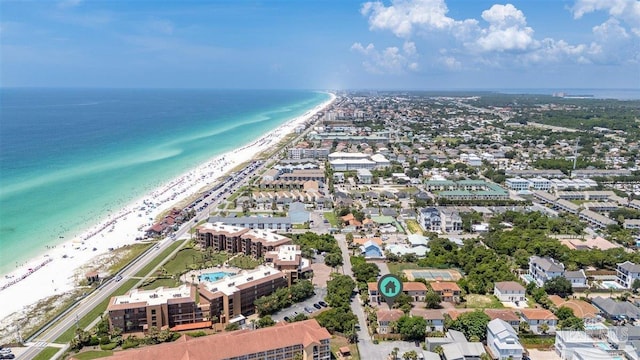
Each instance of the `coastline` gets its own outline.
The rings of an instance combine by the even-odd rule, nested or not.
[[[11,321],[10,317],[47,297],[65,293],[75,288],[77,281],[84,278],[84,273],[91,270],[101,258],[108,258],[111,249],[137,243],[136,238],[140,237],[158,215],[214,183],[237,166],[252,159],[258,154],[275,145],[298,126],[308,120],[331,104],[337,96],[329,92],[330,98],[301,115],[291,119],[257,139],[241,147],[217,156],[162,185],[128,204],[121,209],[63,243],[43,249],[43,252],[27,261],[8,273],[3,273],[0,279],[0,302],[3,306],[0,310],[0,328],[7,328]]]

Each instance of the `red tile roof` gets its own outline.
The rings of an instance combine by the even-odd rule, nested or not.
[[[320,344],[320,340],[328,340],[332,337],[327,330],[319,325],[315,319],[287,324],[281,322],[272,327],[265,328],[252,331],[240,331],[194,338],[184,336],[175,342],[116,352],[109,358],[116,360],[173,360],[177,359],[186,360],[219,360],[297,345],[308,346],[315,343]]]

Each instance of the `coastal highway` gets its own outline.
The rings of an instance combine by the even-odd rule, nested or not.
[[[132,277],[172,244],[173,240],[184,237],[193,226],[200,221],[208,218],[210,209],[216,209],[225,193],[231,194],[239,187],[244,185],[253,174],[264,166],[263,162],[249,170],[242,172],[242,176],[236,179],[219,190],[211,193],[211,203],[201,211],[197,212],[196,216],[175,232],[173,237],[166,238],[148,250],[96,290],[83,299],[64,316],[49,328],[29,340],[30,345],[26,350],[19,354],[18,358],[29,360],[34,358],[48,344],[54,341],[70,328],[77,326],[77,322],[106,299],[110,298],[112,293],[116,291],[124,282]],[[121,275],[121,281],[114,280]]]
[[[70,328],[77,326],[77,322],[106,299],[110,298],[112,293],[116,291],[121,284],[132,277],[153,260],[163,251],[170,246],[174,239],[179,239],[188,234],[189,230],[200,221],[208,218],[210,209],[217,209],[218,204],[226,199],[226,195],[232,194],[240,187],[246,184],[250,178],[264,168],[268,161],[260,161],[251,165],[240,171],[222,187],[200,198],[204,201],[210,201],[207,205],[197,210],[196,216],[177,230],[172,237],[166,238],[148,250],[134,261],[128,265],[111,279],[106,282],[95,291],[84,298],[79,303],[42,332],[37,334],[30,339],[28,348],[19,354],[18,359],[32,360],[48,344],[54,341]],[[288,144],[295,143],[305,136],[312,127],[310,127],[293,139]],[[272,154],[272,159],[283,155],[282,150]],[[142,278],[136,287],[144,280]],[[121,280],[115,281],[119,276]]]

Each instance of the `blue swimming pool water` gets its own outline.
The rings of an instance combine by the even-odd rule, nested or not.
[[[212,281],[210,282],[216,281],[229,276],[236,275],[234,274],[236,273],[219,271],[220,272],[207,273],[200,275],[199,278],[200,281]]]

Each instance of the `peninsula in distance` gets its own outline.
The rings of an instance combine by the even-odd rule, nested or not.
[[[416,0],[296,2],[287,1],[119,2],[63,0],[47,2],[0,1],[0,310],[0,359],[441,359],[640,359],[640,49],[640,0],[572,0],[567,2]]]

